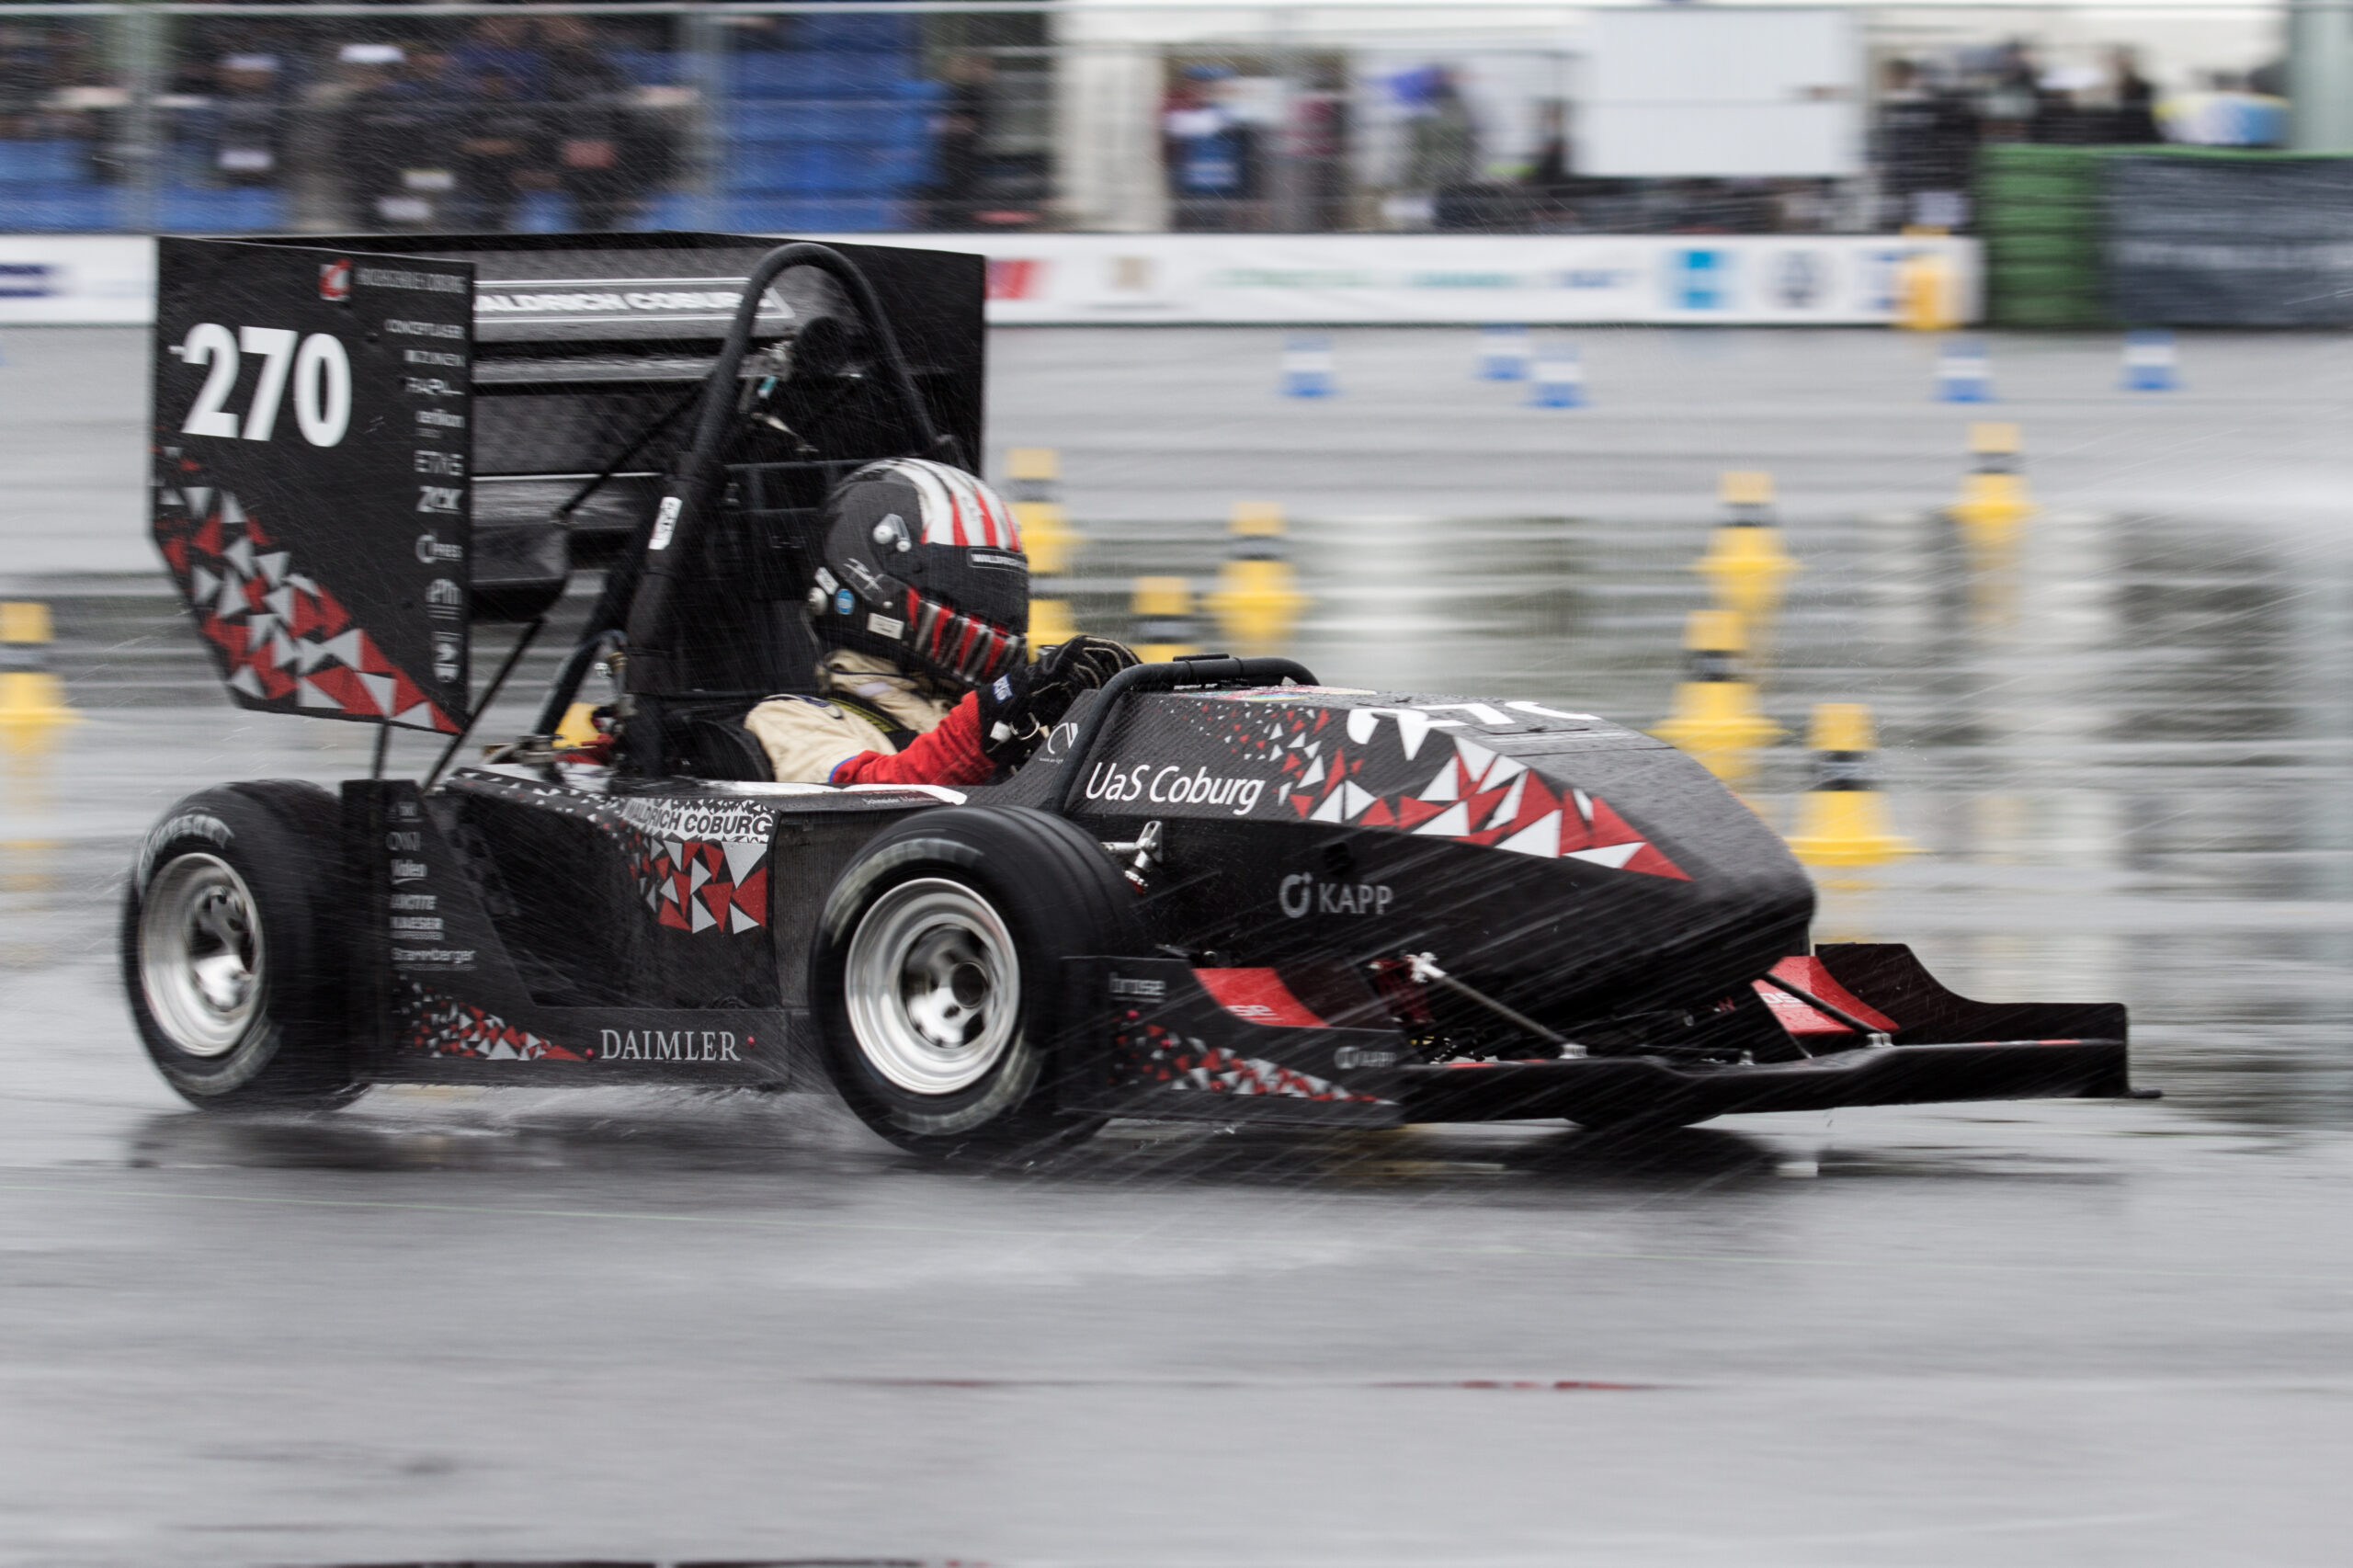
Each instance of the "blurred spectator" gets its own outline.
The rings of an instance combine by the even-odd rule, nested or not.
[[[1917,62],[1897,58],[1887,62],[1870,150],[1886,209],[1881,221],[1895,225],[1949,226],[1950,216],[1969,181],[1977,131],[1976,117],[1961,96],[1934,88]]]
[[[983,204],[987,172],[987,146],[991,126],[994,64],[985,53],[969,52],[952,57],[943,76],[947,93],[932,121],[933,177],[929,189],[929,226],[936,230],[952,231],[975,227],[975,209]]]
[[[360,85],[346,103],[337,160],[359,227],[428,228],[444,215],[456,184],[449,143],[461,106],[443,79],[443,56],[420,51],[413,54],[389,43],[345,45],[340,57]]]
[[[1414,87],[1413,113],[1409,120],[1409,151],[1404,183],[1408,189],[1433,192],[1449,187],[1475,184],[1483,176],[1478,131],[1451,67],[1432,66],[1420,73]]]
[[[557,182],[550,171],[550,130],[544,109],[526,97],[523,82],[498,64],[478,59],[471,76],[473,101],[460,111],[453,148],[456,182],[452,205],[459,228],[467,232],[495,233],[516,229],[519,204],[526,189],[552,188]]]
[[[451,68],[458,81],[469,90],[493,73],[505,80],[498,91],[510,98],[539,100],[545,98],[548,85],[548,60],[539,46],[534,18],[514,16],[480,17],[468,30],[468,39],[452,52]]]
[[[1172,192],[1176,228],[1183,230],[1221,230],[1233,228],[1239,202],[1249,193],[1248,174],[1250,131],[1224,103],[1216,87],[1233,74],[1223,66],[1187,66],[1166,98],[1163,114],[1164,152]]]
[[[555,182],[570,199],[574,229],[605,232],[632,229],[657,152],[637,130],[631,109],[632,86],[598,44],[595,28],[585,18],[552,16],[541,23],[551,107]]]
[[[282,85],[279,57],[270,53],[231,54],[219,63],[219,91],[211,110],[212,131],[210,159],[214,175],[222,184],[232,186],[270,186],[278,182],[290,107]]]
[[[1527,211],[1531,225],[1543,230],[1563,231],[1605,227],[1616,218],[1629,182],[1580,176],[1574,170],[1574,148],[1569,131],[1569,105],[1556,99],[1544,103],[1540,111],[1540,143],[1521,183],[1535,199]]]
[[[2041,74],[2031,51],[2024,40],[2013,40],[1999,47],[1978,107],[1982,139],[1992,142],[2037,140],[2038,123],[2045,119],[2050,104],[2041,83]]]
[[[2162,140],[2155,115],[2155,88],[2141,73],[2135,50],[2120,46],[2111,51],[2109,62],[2116,104],[2112,140],[2118,143],[2137,144],[2156,142]]]

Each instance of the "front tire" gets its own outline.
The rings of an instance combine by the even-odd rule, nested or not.
[[[1055,1109],[1061,1078],[1080,1059],[1089,1008],[1065,994],[1063,958],[1141,950],[1134,897],[1097,843],[1063,819],[1029,809],[949,808],[915,816],[879,835],[836,881],[820,926],[811,968],[820,1039],[829,1074],[846,1102],[870,1128],[904,1148],[933,1155],[1016,1156],[1085,1140],[1104,1119]]]
[[[214,1110],[335,1108],[365,1092],[354,1080],[344,1003],[343,924],[352,915],[344,897],[339,808],[333,798],[314,786],[287,781],[229,785],[179,801],[147,837],[127,891],[119,933],[126,995],[142,1044],[165,1080],[195,1107]]]

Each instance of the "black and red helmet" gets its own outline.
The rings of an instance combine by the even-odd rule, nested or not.
[[[983,482],[956,467],[921,459],[892,459],[868,464],[837,483],[827,502],[822,556],[809,597],[811,621],[822,643],[881,655],[906,670],[965,687],[975,687],[1015,666],[1024,658],[1029,609],[1029,570],[1011,509]]]

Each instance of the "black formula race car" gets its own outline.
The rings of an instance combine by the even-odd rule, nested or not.
[[[123,909],[124,978],[142,1040],[168,1082],[202,1108],[334,1107],[381,1083],[831,1086],[886,1138],[925,1151],[1025,1149],[1083,1136],[1111,1117],[1380,1126],[1427,1120],[1563,1118],[1592,1126],[1685,1124],[1729,1112],[2129,1092],[2121,1006],[1974,1004],[1947,992],[1899,945],[1808,946],[1813,888],[1777,837],[1700,767],[1661,742],[1542,701],[1330,687],[1288,660],[1211,657],[1129,668],[1078,701],[1027,765],[988,788],[843,788],[777,783],[739,720],[763,696],[811,688],[810,536],[830,487],[870,460],[910,454],[970,466],[980,449],[983,263],[963,255],[672,234],[163,243],[155,395],[155,538],[239,704],[447,734],[442,764],[416,781],[376,775],[343,784],[232,783],[180,801],[142,843]],[[529,733],[449,766],[576,573],[604,580]],[[569,760],[553,737],[601,697],[618,744],[608,765]],[[501,619],[524,628],[481,694],[467,668],[472,627]]]

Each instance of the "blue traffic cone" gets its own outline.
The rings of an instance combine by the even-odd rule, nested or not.
[[[1986,347],[1981,340],[1956,338],[1947,340],[1940,347],[1936,366],[1937,399],[1948,402],[1978,403],[1994,401]]]
[[[1483,379],[1496,381],[1518,381],[1527,379],[1531,355],[1528,331],[1524,326],[1497,324],[1483,327],[1480,335],[1479,376]]]
[[[1573,345],[1552,345],[1539,352],[1533,362],[1533,386],[1528,405],[1541,407],[1574,407],[1586,404],[1584,378],[1578,349]]]
[[[2173,332],[2166,329],[2138,329],[2129,332],[2123,352],[2122,390],[2160,392],[2178,389],[2176,347]]]
[[[1288,337],[1280,360],[1282,396],[1319,399],[1334,395],[1333,359],[1329,338],[1320,335],[1294,334]]]

